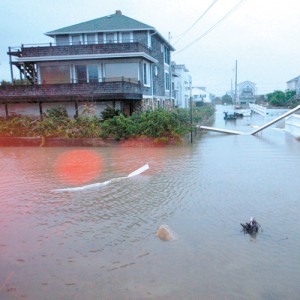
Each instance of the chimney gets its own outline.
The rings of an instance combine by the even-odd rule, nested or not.
[[[116,14],[118,15],[122,15],[122,11],[120,10],[116,10]]]

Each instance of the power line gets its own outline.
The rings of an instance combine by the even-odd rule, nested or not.
[[[181,34],[178,36],[178,40],[174,43],[174,45],[178,43],[194,26],[200,21],[213,6],[218,0],[214,0],[204,12],[192,25]]]
[[[208,34],[223,21],[228,18],[231,14],[243,4],[246,0],[242,0],[236,5],[224,16],[216,23],[204,33],[196,39],[189,44],[183,48],[175,52],[173,55],[177,54],[183,51],[198,41],[203,38]]]

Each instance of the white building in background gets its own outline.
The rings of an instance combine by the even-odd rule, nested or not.
[[[300,138],[300,113],[299,111],[285,119],[285,131],[288,132],[297,138]],[[300,75],[288,81],[287,82],[287,91],[296,91],[297,98],[300,98]]]
[[[299,78],[300,76],[298,76],[294,78],[288,81],[287,81],[286,85],[287,83],[287,89],[288,91],[295,90],[296,90],[299,80]]]
[[[247,105],[250,103],[255,103],[256,99],[256,84],[250,81],[246,81],[239,83],[237,86],[237,95],[236,104],[243,105]]]
[[[287,91],[291,91],[295,90],[296,91],[296,95],[300,96],[300,75],[288,81],[287,82]]]
[[[184,108],[189,108],[189,103],[192,96],[192,78],[189,72],[189,71],[184,64],[180,64],[178,65],[174,62],[172,62],[172,70],[173,92],[173,96],[175,99],[175,107]]]
[[[214,99],[214,95],[208,92],[205,87],[192,87],[192,95],[193,101],[196,105],[196,107],[198,103],[198,105],[201,103],[211,103]]]

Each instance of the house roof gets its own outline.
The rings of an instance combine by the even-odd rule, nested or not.
[[[118,31],[135,30],[155,30],[155,28],[153,27],[123,15],[120,11],[116,11],[116,13],[111,15],[106,16],[92,20],[73,25],[52,31],[46,33],[46,35],[51,36],[62,34],[87,33],[100,32]]]
[[[289,83],[290,83],[294,81],[294,82],[298,82],[298,81],[300,77],[300,75],[286,82]]]
[[[184,70],[185,72],[189,72],[189,71],[184,64],[178,64],[174,63],[174,66],[175,70]]]
[[[250,84],[255,86],[256,84],[254,82],[247,80],[239,83],[238,82],[238,86],[245,85],[246,84]]]
[[[45,33],[47,36],[53,37],[56,35],[68,34],[91,33],[104,32],[127,31],[138,31],[140,30],[153,31],[160,36],[161,39],[173,50],[175,49],[166,41],[162,35],[158,33],[154,27],[141,22],[131,18],[123,15],[121,11],[117,10],[115,14],[108,15],[103,17],[84,22],[77,24],[65,27]]]

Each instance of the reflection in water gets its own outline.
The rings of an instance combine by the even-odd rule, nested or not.
[[[97,174],[101,174],[103,162],[100,154],[93,150],[67,150],[58,156],[54,163],[54,171],[58,179],[65,183],[68,183],[74,185],[83,184],[90,181],[95,178]]]
[[[299,210],[299,194],[300,143],[283,132],[271,128],[256,136],[231,136],[215,133],[208,133],[197,137],[194,144],[180,147],[152,148],[89,148],[102,160],[97,172],[86,171],[93,174],[85,184],[92,184],[126,176],[148,162],[150,169],[140,175],[111,183],[96,189],[87,189],[74,192],[63,191],[58,193],[52,190],[66,188],[66,183],[57,176],[56,163],[67,148],[0,148],[0,155],[0,251],[1,255],[0,284],[0,298],[5,299],[166,299],[297,299],[300,291],[298,281],[300,274],[298,264],[300,257],[299,217],[295,212]],[[264,230],[254,238],[240,232],[240,224],[251,216],[257,217]],[[168,224],[176,233],[177,239],[169,243],[161,241],[156,235],[160,224]],[[261,121],[258,116],[244,120],[237,120],[235,125],[239,131],[245,123],[257,124]],[[232,126],[225,123],[221,116],[216,118],[217,127]]]

